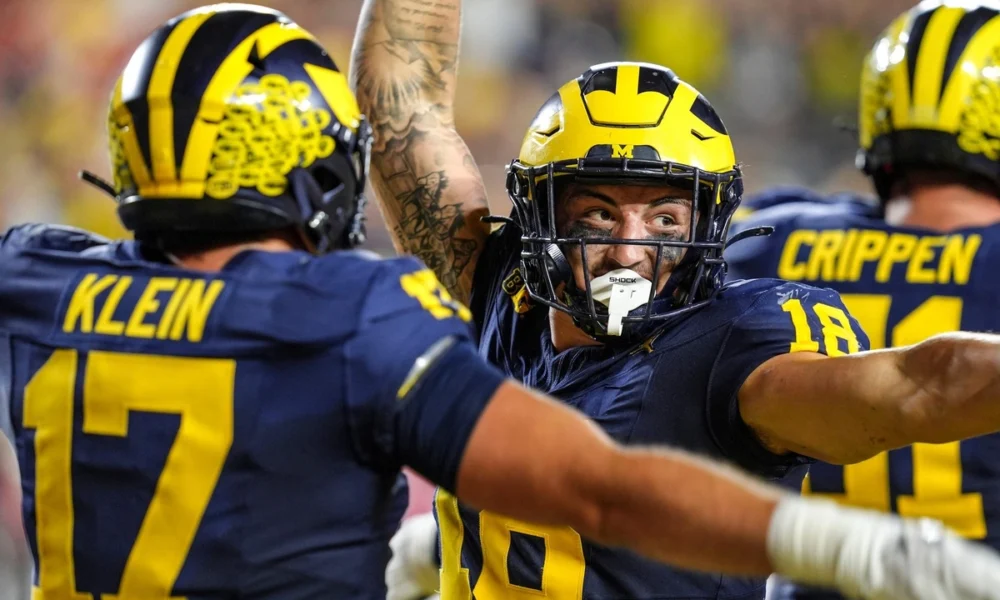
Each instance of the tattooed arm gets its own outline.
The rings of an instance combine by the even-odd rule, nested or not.
[[[461,0],[365,0],[352,53],[351,82],[364,113],[369,117],[375,133],[371,179],[384,217],[391,230],[397,250],[421,257],[456,298],[468,302],[474,269],[489,229],[480,219],[489,212],[484,187],[478,168],[464,142],[455,130],[453,110],[456,82]]]

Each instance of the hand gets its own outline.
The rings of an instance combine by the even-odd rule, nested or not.
[[[387,600],[421,600],[436,593],[439,588],[439,567],[436,560],[437,527],[432,514],[429,513],[406,519],[389,544],[393,553],[386,570]]]
[[[912,521],[868,511],[839,507],[829,502],[791,497],[782,500],[772,518],[768,538],[769,555],[777,573],[800,583],[835,588],[848,597],[871,600],[1000,600],[1000,556],[985,548],[960,539],[945,530],[942,524],[928,520]]]
[[[904,522],[897,537],[882,547],[880,554],[873,563],[871,590],[865,597],[877,600],[900,598],[906,600],[931,600],[941,598],[960,600],[1000,600],[1000,556],[985,547],[962,540],[949,532],[937,521],[922,520]]]

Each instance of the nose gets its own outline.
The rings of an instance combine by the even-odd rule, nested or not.
[[[633,269],[644,261],[646,253],[646,247],[641,245],[627,244],[615,244],[609,246],[606,256],[609,261],[620,268],[628,268]],[[646,232],[642,219],[628,215],[621,223],[614,238],[624,240],[640,240],[646,238]]]

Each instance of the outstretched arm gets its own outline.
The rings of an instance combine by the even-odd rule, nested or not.
[[[426,263],[455,298],[468,303],[474,269],[489,229],[480,219],[489,212],[481,175],[468,149],[453,125],[460,22],[460,0],[366,0],[361,14],[352,55],[350,79],[363,112],[369,117],[374,130],[371,180],[384,217],[391,231],[398,251],[415,255]]]
[[[352,399],[355,449],[359,457],[380,466],[407,464],[475,508],[538,523],[569,525],[584,537],[605,545],[626,547],[681,568],[764,576],[772,570],[800,582],[837,587],[850,597],[911,599],[1000,600],[1000,558],[929,525],[907,524],[892,516],[847,510],[824,501],[796,498],[752,482],[729,469],[667,449],[621,447],[575,409],[527,389],[483,362],[470,338],[457,331],[440,339],[447,323],[432,316],[416,323],[414,311],[396,310],[388,317],[371,321],[365,335],[356,339],[347,354],[359,360],[357,371],[368,375]],[[424,336],[419,345],[396,351],[391,366],[376,370],[370,355],[384,356],[385,331],[394,331],[409,339]],[[460,557],[442,556],[451,569]]]
[[[900,521],[891,516],[842,508],[828,502],[786,496],[754,483],[725,468],[666,449],[622,449],[609,440],[597,427],[566,406],[532,393],[508,380],[496,390],[466,445],[457,480],[457,495],[471,505],[526,520],[569,524],[583,536],[603,544],[628,547],[653,558],[684,568],[718,572],[765,575],[773,571],[799,582],[836,587],[848,597],[915,600],[938,598],[1000,600],[1000,557],[948,534],[940,526]]]
[[[572,409],[529,390],[509,380],[498,389],[469,440],[457,479],[457,496],[470,505],[538,523],[569,524],[585,537],[609,545],[630,547],[652,557],[687,568],[764,576],[774,570],[766,549],[767,530],[779,496],[777,490],[757,484],[734,471],[679,452],[662,449],[622,449],[612,442],[600,428]]]
[[[747,379],[739,393],[741,415],[773,452],[791,451],[834,463],[847,464],[861,461],[883,451],[915,443],[943,443],[1000,431],[1000,335],[954,333],[935,336],[912,346],[832,358],[808,352],[781,355],[764,363]]]

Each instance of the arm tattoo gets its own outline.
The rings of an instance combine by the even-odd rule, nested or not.
[[[468,152],[455,131],[444,130],[425,132],[417,128],[408,128],[406,133],[373,153],[373,182],[383,203],[384,212],[401,249],[422,259],[436,274],[446,288],[463,301],[467,300],[471,285],[473,262],[481,243],[468,229],[481,225],[477,219],[488,212],[485,195],[479,190],[478,195],[466,194],[454,189],[449,173],[430,149],[439,146],[458,148],[468,156]],[[422,168],[415,167],[413,158],[424,154],[432,154]],[[447,164],[451,170],[455,164]]]
[[[364,111],[368,113],[376,137],[372,152],[372,181],[398,248],[421,258],[460,301],[468,299],[475,259],[481,247],[485,230],[478,219],[489,212],[476,165],[462,139],[453,128],[452,107],[457,69],[460,0],[367,0],[353,54],[351,78]]]
[[[459,14],[460,0],[369,0],[372,10],[362,14],[361,38],[354,51],[352,76],[359,98],[364,104],[378,108],[371,117],[374,127],[391,125],[395,133],[402,133],[407,124],[403,120],[414,108],[452,100],[453,92],[448,87],[449,82],[453,85],[457,70]],[[437,112],[446,107],[436,105]]]
[[[393,38],[440,42],[445,39],[457,39],[458,35],[460,0],[386,0],[385,16],[386,26]]]
[[[466,269],[477,247],[477,241],[455,237],[464,226],[465,220],[460,203],[445,204],[441,202],[442,191],[447,187],[448,181],[444,171],[438,171],[419,178],[415,190],[404,192],[398,199],[401,211],[396,228],[397,239],[406,240],[407,249],[415,255],[423,258],[425,263],[437,274],[446,288],[455,290],[459,285],[458,277]]]
[[[406,122],[408,114],[416,107],[423,107],[423,112],[429,112],[425,98],[436,94],[445,93],[447,88],[444,77],[447,73],[454,77],[455,61],[448,59],[444,52],[428,51],[427,44],[403,40],[390,40],[356,51],[356,71],[355,78],[359,99],[365,104],[380,109],[369,116],[376,134],[376,143],[384,142],[405,133],[410,124]],[[384,73],[385,69],[376,65],[392,62],[391,73]]]

